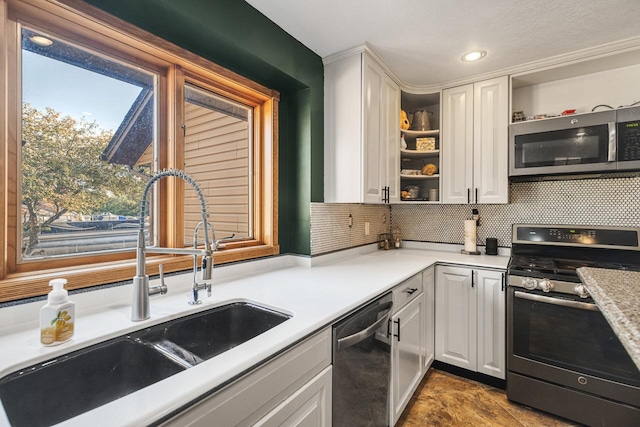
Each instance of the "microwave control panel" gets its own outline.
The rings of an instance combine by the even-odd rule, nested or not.
[[[617,131],[618,135],[618,161],[625,161],[640,160],[640,120],[635,121],[619,123]]]
[[[625,108],[617,110],[617,139],[618,143],[617,152],[618,161],[623,162],[636,161],[640,161],[640,107],[633,107],[631,108]]]

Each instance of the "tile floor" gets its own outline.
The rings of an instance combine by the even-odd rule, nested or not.
[[[430,369],[395,427],[485,426],[531,427],[535,426],[554,427],[577,426],[579,425],[529,408],[509,401],[504,391],[484,384],[463,378],[440,370]]]

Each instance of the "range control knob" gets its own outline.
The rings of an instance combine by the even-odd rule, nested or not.
[[[576,294],[582,298],[587,298],[589,295],[589,293],[585,285],[583,284],[579,284],[575,286],[574,290]]]
[[[537,288],[538,284],[537,280],[532,278],[526,278],[522,280],[522,286],[527,289],[532,290]]]
[[[554,287],[554,285],[550,280],[546,279],[542,279],[538,284],[539,288],[544,292],[546,293],[551,291]]]

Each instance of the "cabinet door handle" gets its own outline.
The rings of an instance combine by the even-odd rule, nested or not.
[[[393,322],[397,324],[397,334],[398,335],[394,334],[394,337],[397,337],[397,341],[400,342],[400,318],[399,318]]]
[[[386,203],[390,203],[390,188],[388,185],[386,188]]]
[[[404,291],[409,294],[410,295],[411,295],[417,291],[419,289],[415,288],[409,288]]]
[[[388,339],[391,335],[391,327],[392,321],[389,317],[387,324],[387,337]]]
[[[470,188],[468,188],[467,191],[467,202],[469,205],[470,201]]]
[[[478,201],[478,190],[479,189],[475,188],[475,202],[477,205]]]
[[[471,286],[473,289],[475,284],[474,280],[474,276],[475,272],[473,269],[471,272]]]
[[[502,273],[502,278],[501,289],[504,293],[505,287],[505,273]]]

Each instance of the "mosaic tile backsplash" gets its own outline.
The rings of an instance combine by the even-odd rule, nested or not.
[[[474,207],[479,210],[480,225],[477,229],[478,245],[483,245],[487,237],[496,237],[500,247],[509,247],[511,243],[511,226],[515,223],[561,224],[640,227],[640,177],[587,179],[556,181],[520,182],[510,184],[510,203],[505,205],[440,205],[396,204],[390,206],[311,203],[311,251],[314,255],[375,242],[379,233],[387,232],[391,225],[399,226],[404,240],[463,244],[463,221],[470,218]],[[345,230],[349,211],[354,217],[354,228]],[[364,236],[363,221],[370,221],[370,236]],[[390,219],[382,224],[381,218],[385,211]]]
[[[338,204],[311,203],[311,255],[315,255],[377,242],[379,234],[388,232],[390,225],[390,207],[386,205]],[[369,222],[369,235],[365,235],[365,222]],[[353,219],[353,226],[349,228],[349,214]]]

